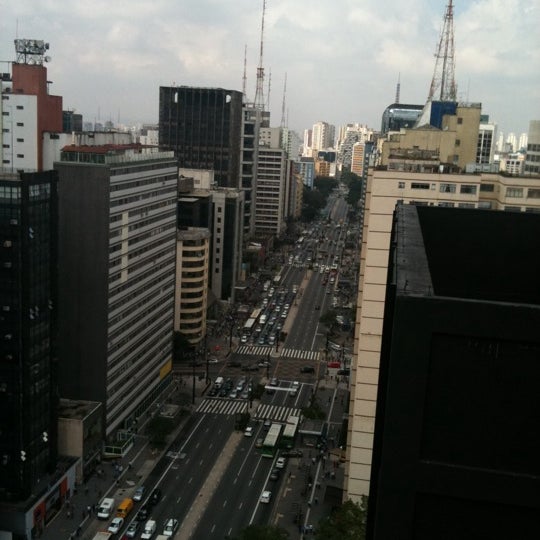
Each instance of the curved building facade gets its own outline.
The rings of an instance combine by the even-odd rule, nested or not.
[[[176,278],[175,312],[174,330],[184,334],[193,345],[199,344],[206,334],[206,321],[210,234],[209,230],[204,228],[189,228],[184,230],[179,230],[177,236],[177,255]]]

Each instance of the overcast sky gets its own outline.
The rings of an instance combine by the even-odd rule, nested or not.
[[[263,0],[16,0],[0,0],[0,61],[15,60],[13,38],[42,39],[50,43],[48,71],[52,93],[63,96],[64,108],[76,109],[87,121],[102,120],[132,124],[158,121],[159,86],[186,85],[242,90],[244,48],[247,44],[247,98],[254,99]],[[273,126],[280,125],[285,72],[287,76],[288,125],[300,133],[321,119],[338,126],[355,121],[379,130],[382,111],[394,101],[398,76],[401,72],[401,103],[425,103],[435,64],[434,56],[448,0],[267,0],[264,39],[265,94],[271,72],[270,108]],[[540,2],[529,0],[456,0],[454,19],[458,99],[482,103],[482,111],[505,132],[526,133],[530,119],[540,119]]]

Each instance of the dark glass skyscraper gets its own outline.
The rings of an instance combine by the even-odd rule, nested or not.
[[[47,474],[56,465],[57,451],[56,305],[57,223],[57,175],[55,171],[34,173],[18,173],[0,174],[0,501],[15,502],[26,500],[35,490],[41,478],[46,483]]]
[[[183,86],[179,87],[160,87],[159,122],[159,144],[164,149],[174,151],[181,168],[214,170],[215,179],[220,187],[238,187],[240,180],[241,143],[242,129],[242,92],[215,88],[198,88]]]

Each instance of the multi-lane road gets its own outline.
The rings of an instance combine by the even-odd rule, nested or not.
[[[341,223],[345,221],[347,205],[341,198],[332,198],[330,205],[330,223],[321,223],[304,232],[303,242],[297,244],[281,271],[279,283],[272,283],[275,289],[264,308],[268,321],[229,357],[229,363],[254,366],[262,360],[270,359],[270,366],[246,374],[238,367],[222,366],[219,374],[236,381],[243,375],[253,380],[253,384],[268,382],[267,377],[277,377],[277,391],[263,394],[260,400],[252,403],[246,399],[223,397],[207,397],[201,401],[165,454],[158,462],[145,481],[147,496],[157,486],[162,492],[161,500],[152,508],[150,516],[158,522],[158,534],[168,518],[176,518],[182,524],[176,538],[220,539],[237,534],[241,529],[251,523],[262,524],[269,522],[280,493],[281,480],[270,479],[276,458],[263,457],[255,442],[265,435],[264,419],[285,423],[289,417],[297,415],[308,402],[318,379],[324,375],[324,349],[326,342],[326,329],[320,327],[319,318],[332,305],[336,283],[330,270],[338,264],[346,233]],[[253,435],[248,437],[234,430],[238,414],[250,412]],[[260,343],[260,335],[275,335],[277,322],[288,330],[285,342],[277,344]],[[270,503],[259,502],[262,490],[272,491]],[[299,382],[299,391],[294,394],[289,391],[294,380]],[[289,303],[287,318],[279,316]],[[275,321],[268,328],[273,314]],[[125,490],[124,496],[129,496],[131,491]],[[305,367],[314,367],[311,372]]]

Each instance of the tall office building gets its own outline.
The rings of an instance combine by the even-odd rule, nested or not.
[[[280,147],[281,141],[281,128],[261,128],[258,154],[259,158],[257,174],[257,183],[255,205],[255,231],[260,234],[266,234],[279,235],[285,228],[285,217],[287,210],[287,204],[286,195],[290,178],[290,171],[287,165],[287,159],[286,152]]]
[[[244,204],[244,192],[238,189],[228,188],[218,188],[212,191],[211,201],[213,218],[211,231],[212,237],[212,254],[210,283],[213,292],[218,299],[234,304],[235,298],[235,286],[240,277],[242,264],[242,254],[244,223],[243,212]]]
[[[172,340],[174,307],[177,228],[176,219],[178,168],[173,153],[132,145],[66,146],[54,168],[59,172],[59,281],[61,285],[59,299],[59,384],[62,397],[102,402],[104,411],[104,435],[109,436],[119,429],[130,429],[169,383],[172,358]]]
[[[367,538],[382,540],[418,539],[535,539],[538,535],[540,476],[538,457],[540,446],[538,384],[540,380],[540,289],[537,282],[540,271],[540,216],[534,214],[429,207],[398,204],[392,220],[388,278],[385,288],[385,304],[369,505]]]
[[[263,111],[251,104],[245,104],[243,111],[242,133],[241,146],[241,174],[239,186],[244,193],[244,235],[246,238],[254,233],[255,219],[255,193],[257,173],[258,157],[258,148],[259,134],[263,120]]]
[[[21,169],[43,171],[43,140],[46,132],[62,133],[63,128],[62,97],[49,95],[49,83],[46,68],[43,64],[46,58],[45,54],[49,45],[39,40],[17,39],[15,43],[17,60],[11,64],[13,73],[1,73],[0,87],[2,96],[0,104],[0,131],[2,135],[2,144],[0,148],[1,166],[4,170],[16,171]]]
[[[391,247],[392,216],[396,203],[454,208],[476,208],[517,212],[540,212],[540,191],[537,178],[518,178],[489,173],[473,174],[441,174],[441,161],[433,157],[432,151],[422,155],[405,153],[390,160],[385,170],[369,168],[367,177],[355,330],[353,360],[351,372],[351,397],[347,444],[346,487],[347,496],[354,499],[368,493],[371,474],[376,406],[379,378],[379,366],[382,347],[383,321],[385,310],[385,295],[388,273],[389,251]]]
[[[209,286],[217,299],[227,302],[234,302],[235,285],[240,278],[242,263],[242,254],[244,225],[245,221],[243,217],[244,201],[244,191],[239,189],[214,187],[214,171],[204,171],[181,169],[181,184],[185,182],[191,184],[192,188],[183,190],[178,202],[178,225],[180,229],[195,227],[207,228],[211,232],[210,243],[210,255]]]
[[[495,145],[497,134],[497,125],[489,121],[489,115],[481,115],[478,136],[478,141],[476,163],[481,164],[488,164],[493,162],[495,149]]]
[[[166,150],[173,150],[178,159],[180,167],[195,169],[215,170],[215,180],[220,187],[239,188],[240,176],[242,126],[243,118],[243,97],[241,92],[217,88],[201,88],[181,86],[179,87],[160,87],[159,118],[159,145]]]
[[[14,503],[24,501],[34,492],[45,490],[56,467],[57,449],[57,408],[58,402],[56,345],[57,341],[57,174],[53,171],[33,173],[0,173],[0,453],[0,501]]]
[[[326,150],[334,147],[335,129],[336,127],[326,122],[321,121],[314,124],[312,129],[311,146],[313,154],[318,150]]]
[[[304,186],[309,188],[313,188],[315,175],[315,163],[313,157],[301,157],[299,164],[299,172],[302,178]]]

